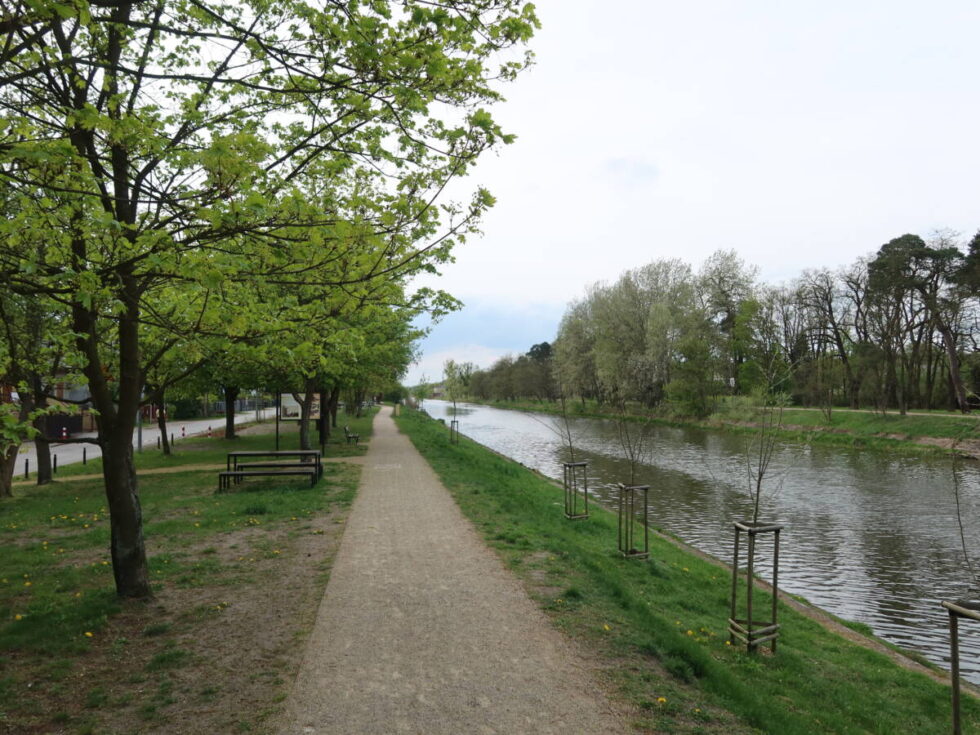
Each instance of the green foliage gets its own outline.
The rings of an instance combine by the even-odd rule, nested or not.
[[[544,342],[532,346],[527,353],[514,358],[510,356],[501,357],[487,370],[473,370],[468,380],[465,391],[467,395],[483,400],[492,399],[514,399],[518,397],[554,398],[560,395],[559,387],[560,379],[556,381],[554,351],[550,343]]]
[[[326,4],[164,0],[154,4],[30,3],[6,22],[0,62],[0,208],[0,273],[6,290],[33,301],[39,314],[57,314],[43,343],[69,346],[67,364],[85,374],[107,452],[122,471],[106,475],[116,526],[115,543],[127,545],[124,596],[146,597],[145,562],[127,450],[145,388],[156,402],[207,360],[219,361],[224,384],[278,379],[309,394],[308,380],[359,392],[391,381],[412,359],[412,318],[428,308],[438,315],[455,304],[450,296],[425,289],[410,294],[405,284],[419,272],[434,272],[476,228],[493,197],[477,187],[466,203],[435,203],[451,181],[464,175],[484,151],[511,140],[488,110],[500,97],[498,82],[513,79],[531,60],[524,47],[537,26],[533,5],[515,0],[462,0],[448,10],[413,1],[395,11],[385,2]]]
[[[451,359],[444,363],[443,383],[446,395],[454,405],[467,394],[472,376],[476,370],[476,366],[469,362],[457,363]]]

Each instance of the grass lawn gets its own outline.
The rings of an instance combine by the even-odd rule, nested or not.
[[[242,436],[232,441],[223,441],[223,424],[215,427],[214,438],[217,442],[201,437],[176,438],[171,456],[165,455],[154,447],[145,444],[143,452],[133,452],[138,470],[182,467],[189,462],[195,465],[212,464],[225,464],[227,452],[234,450],[266,450],[275,448],[274,431],[274,421],[260,424],[263,433],[258,434],[248,431]],[[339,414],[338,419],[338,428],[331,430],[325,458],[359,456],[366,451],[365,441],[370,437],[370,417],[354,418]],[[89,459],[86,464],[76,463],[59,466],[54,478],[61,479],[84,474],[102,474],[102,458]],[[280,425],[280,450],[299,449],[297,422],[282,421]],[[350,426],[353,433],[357,433],[356,427],[362,427],[359,446],[347,444],[343,432],[344,424]],[[22,486],[24,474],[15,472],[14,481]],[[311,431],[311,440],[318,449],[316,431]],[[237,431],[241,431],[252,424],[240,424]],[[33,481],[37,477],[33,470],[28,477]]]
[[[833,409],[829,422],[822,411],[799,408],[786,408],[782,415],[782,439],[850,446],[861,446],[908,452],[947,452],[940,441],[931,446],[918,440],[930,438],[977,443],[980,439],[980,418],[942,412],[914,411],[904,416],[894,411],[884,414],[863,410]],[[720,405],[718,412],[702,420],[653,413],[648,418],[639,407],[635,408],[637,420],[647,420],[674,425],[696,425],[728,431],[754,431],[752,424],[759,420],[758,413],[749,400],[735,397]],[[516,401],[492,401],[485,404],[499,408],[556,414],[561,412],[558,402],[525,399]],[[594,402],[568,401],[569,416],[612,417],[613,411]]]
[[[595,505],[588,521],[569,521],[564,518],[562,491],[544,479],[464,438],[451,446],[444,426],[416,412],[407,412],[398,421],[453,494],[465,513],[522,580],[556,625],[604,664],[609,684],[635,707],[637,729],[659,732],[694,733],[766,732],[781,735],[821,733],[950,733],[949,688],[917,672],[905,670],[884,655],[849,642],[785,605],[779,610],[783,630],[777,654],[750,655],[726,642],[730,577],[724,570],[659,538],[651,537],[651,561],[623,560],[617,553],[617,518]],[[964,732],[980,732],[980,705],[969,696],[964,703]],[[765,610],[770,598],[759,591],[756,604]]]
[[[881,414],[859,411],[836,410],[832,412],[830,421],[819,411],[788,409],[784,413],[783,420],[786,424],[845,431],[855,434],[869,436],[880,434],[897,435],[913,438],[923,437],[968,438],[980,437],[980,422],[977,418],[937,413],[925,414],[915,413],[902,416],[897,413]]]
[[[148,557],[155,598],[149,602],[120,601],[115,597],[108,556],[109,526],[101,480],[85,478],[101,471],[100,461],[60,467],[56,482],[48,486],[16,485],[14,498],[0,504],[0,732],[130,733],[141,732],[221,733],[264,731],[263,723],[277,710],[298,667],[303,638],[311,627],[361,471],[356,463],[324,463],[324,478],[312,489],[305,478],[247,479],[235,492],[216,494],[218,465],[223,466],[228,450],[273,448],[274,434],[256,432],[234,440],[196,438],[179,441],[176,454],[169,458],[152,449],[137,455],[139,482]],[[347,446],[342,432],[333,436],[326,456],[363,455],[370,432],[370,417],[348,421],[362,439],[360,447]]]

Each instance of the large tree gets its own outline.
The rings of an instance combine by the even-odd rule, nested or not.
[[[13,292],[53,299],[69,311],[81,363],[96,408],[111,526],[111,551],[117,592],[128,597],[150,596],[131,440],[146,374],[164,353],[142,351],[140,330],[147,323],[185,337],[199,326],[193,317],[175,322],[159,317],[176,290],[205,309],[222,296],[222,283],[255,279],[332,290],[350,285],[350,281],[322,279],[322,265],[345,259],[359,261],[353,276],[362,282],[396,276],[448,259],[451,246],[468,231],[491,198],[479,191],[468,207],[438,209],[435,198],[489,146],[506,138],[482,106],[499,98],[490,81],[514,76],[526,63],[525,57],[495,63],[499,51],[526,43],[536,23],[531,6],[512,0],[460,0],[444,4],[369,2],[330,3],[184,0],[48,3],[15,2],[0,59],[0,179],[14,194],[14,215],[1,224],[0,275]],[[225,313],[228,321],[266,318],[238,305]]]

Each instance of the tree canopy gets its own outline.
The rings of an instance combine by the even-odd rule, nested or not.
[[[403,283],[417,271],[434,271],[471,232],[492,198],[480,188],[462,205],[440,200],[450,181],[466,174],[482,151],[508,140],[486,108],[501,98],[497,83],[511,79],[530,62],[524,47],[537,25],[532,5],[512,0],[455,0],[451,3],[356,1],[349,2],[158,0],[149,2],[20,0],[5,6],[0,33],[0,178],[3,182],[5,218],[0,226],[0,275],[11,294],[47,300],[63,311],[73,353],[66,358],[83,373],[97,411],[112,529],[113,566],[120,595],[149,595],[138,494],[130,441],[148,375],[157,371],[169,351],[198,337],[250,342],[294,328],[301,321],[318,330],[329,320],[372,302],[385,283]]]

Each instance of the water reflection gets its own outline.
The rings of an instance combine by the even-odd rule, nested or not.
[[[947,616],[938,601],[965,595],[968,573],[958,533],[950,460],[891,456],[864,449],[781,446],[774,457],[769,488],[763,495],[762,520],[784,523],[779,586],[845,618],[866,623],[879,635],[899,645],[916,650],[940,665],[948,666]],[[733,537],[731,521],[750,517],[751,509],[745,463],[747,437],[692,428],[651,427],[636,484],[649,484],[652,523],[715,556],[728,560]],[[561,480],[561,462],[570,458],[552,418],[459,403],[456,414],[463,434],[550,477]],[[602,504],[615,505],[617,483],[630,477],[614,422],[594,419],[572,419],[576,459],[589,461],[589,486]],[[972,463],[960,469],[960,499],[969,549],[980,549],[980,469]],[[961,644],[964,677],[980,684],[980,637],[967,634]],[[431,400],[424,407],[433,417],[449,419],[453,404]],[[762,564],[758,573],[767,578],[772,570]]]

